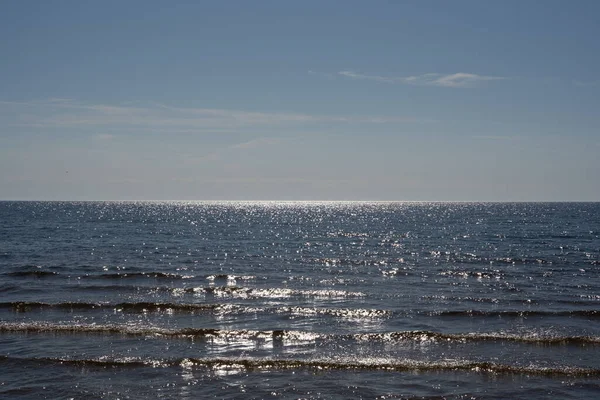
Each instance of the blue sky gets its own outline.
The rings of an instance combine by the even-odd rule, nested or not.
[[[325,200],[600,201],[600,40],[600,2],[594,1],[233,1],[23,1],[3,2],[0,23],[0,199],[95,200]]]

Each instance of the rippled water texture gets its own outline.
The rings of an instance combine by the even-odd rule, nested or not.
[[[551,398],[596,399],[600,393],[600,203],[234,203],[0,202],[0,398],[257,398],[357,398],[460,399]]]

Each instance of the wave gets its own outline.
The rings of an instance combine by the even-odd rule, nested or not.
[[[41,278],[58,276],[59,274],[60,273],[54,271],[38,270],[30,270],[26,271],[17,271],[5,273],[6,276],[15,277],[32,277]]]
[[[0,322],[0,333],[41,333],[86,334],[111,334],[129,336],[150,336],[176,338],[201,339],[211,339],[272,340],[295,342],[316,342],[345,341],[390,343],[399,342],[429,342],[433,343],[440,342],[444,343],[451,342],[467,343],[488,342],[515,342],[525,344],[529,344],[553,346],[579,346],[600,345],[600,336],[555,336],[534,334],[486,333],[481,332],[452,334],[429,331],[404,331],[373,333],[337,334],[287,330],[231,330],[211,328],[183,328],[177,329],[143,326],[102,324],[65,324],[45,322]]]
[[[0,362],[39,363],[50,365],[56,365],[80,367],[119,368],[140,368],[144,367],[161,368],[207,368],[215,370],[234,369],[249,372],[271,370],[290,370],[305,369],[323,371],[370,371],[393,372],[451,372],[455,371],[476,373],[499,374],[513,374],[564,377],[600,377],[600,369],[585,368],[568,366],[553,367],[508,365],[491,362],[476,362],[461,360],[447,360],[430,362],[413,360],[400,360],[396,361],[382,360],[378,361],[369,359],[363,361],[350,359],[342,361],[325,359],[309,360],[287,359],[231,358],[195,358],[161,359],[119,358],[77,359],[44,357],[36,358],[23,358],[8,356],[0,356]]]
[[[556,260],[542,258],[514,257],[491,257],[481,256],[470,253],[455,253],[436,251],[432,251],[428,253],[424,253],[424,255],[428,255],[434,258],[441,258],[451,263],[456,264],[498,265],[514,265],[518,264],[527,265],[552,265]],[[562,255],[558,253],[550,256],[556,258]],[[562,264],[569,263],[564,260],[560,260]]]
[[[35,322],[13,323],[0,322],[0,333],[53,333],[76,334],[115,334],[127,336],[148,336],[186,338],[222,338],[255,339],[281,337],[283,331],[264,331],[242,330],[223,330],[211,328],[192,328],[172,329],[156,327],[149,327],[128,325],[74,324],[61,324],[42,322]]]
[[[25,312],[44,309],[55,309],[68,311],[77,310],[112,310],[120,312],[153,312],[186,313],[209,312],[220,315],[229,314],[258,313],[289,314],[296,316],[310,316],[325,315],[350,319],[381,318],[390,316],[391,312],[386,310],[370,309],[326,308],[290,306],[272,307],[255,307],[230,304],[207,304],[173,303],[141,302],[107,303],[68,302],[58,303],[28,302],[6,302],[0,304],[0,308],[11,309],[17,312]]]
[[[212,274],[214,275],[210,275],[206,276],[206,279],[211,281],[220,280],[255,280],[256,276],[251,275],[247,275],[239,276],[241,275],[221,274]]]
[[[116,285],[82,285],[78,284],[72,287],[87,290],[116,290],[120,291],[127,290],[147,290],[155,292],[170,292],[175,295],[190,294],[199,295],[204,295],[221,298],[256,299],[264,298],[275,299],[298,297],[303,297],[333,299],[362,298],[367,296],[365,293],[342,290],[324,289],[301,289],[279,288],[257,288],[234,286],[178,287],[168,286],[145,286],[133,285],[127,286],[118,284]]]
[[[392,312],[387,310],[373,309],[359,309],[337,308],[296,307],[279,307],[280,312],[288,312],[294,315],[304,316],[323,315],[353,319],[372,318],[381,318],[391,316]]]
[[[517,304],[530,305],[540,303],[534,299],[525,299],[503,298],[482,297],[462,296],[434,295],[424,295],[419,298],[426,300],[430,300],[436,302],[457,302],[462,303],[469,302],[473,303],[508,304]],[[589,304],[587,303],[580,302],[576,304]]]
[[[529,307],[536,305],[540,305],[545,302],[541,299],[529,298],[513,298],[491,297],[456,296],[442,295],[423,295],[419,299],[430,301],[433,303],[460,303],[464,305],[466,303],[483,303],[509,305],[521,305]],[[581,294],[575,299],[556,298],[551,301],[555,304],[558,304],[571,306],[572,308],[579,307],[583,308],[592,306],[597,304],[600,299],[600,295],[595,294],[587,295]],[[588,310],[583,311],[588,312]]]
[[[76,277],[86,279],[129,279],[144,278],[165,279],[178,280],[196,278],[202,278],[210,281],[221,280],[252,280],[257,278],[254,276],[246,276],[226,274],[215,274],[203,276],[189,275],[157,271],[133,271],[129,272],[99,273],[88,273],[81,275],[76,275]],[[60,272],[38,269],[41,267],[35,266],[26,266],[21,270],[6,273],[3,275],[14,277],[35,277],[58,276]],[[90,266],[78,266],[79,271]]]
[[[451,270],[440,272],[439,275],[444,276],[453,277],[457,277],[465,279],[467,278],[486,279],[492,279],[499,280],[504,278],[504,273],[497,270],[491,271],[484,270],[482,271],[474,271],[457,269],[455,270]]]
[[[6,283],[2,283],[1,285],[0,283],[0,293],[13,292],[17,292],[22,289],[21,285],[11,285]]]
[[[586,345],[595,344],[600,345],[600,337],[592,336],[547,336],[535,334],[486,333],[468,333],[448,334],[429,331],[399,331],[401,332],[379,333],[369,333],[352,335],[357,339],[363,341],[402,341],[407,340],[424,342],[428,341],[453,342],[497,342],[501,341],[508,342],[516,342],[526,344],[551,345],[561,346],[568,345]]]
[[[139,278],[172,279],[186,279],[193,278],[193,276],[183,275],[173,273],[157,272],[126,272],[121,273],[90,274],[81,275],[75,277],[87,279],[124,279]],[[60,272],[44,270],[23,270],[19,271],[8,272],[3,275],[11,277],[34,277],[38,278],[45,277],[55,277],[61,275]]]
[[[228,281],[235,280],[254,280],[258,278],[253,275],[217,274],[200,275],[188,274],[182,274],[158,271],[141,271],[98,273],[91,272],[76,276],[81,278],[94,279],[111,279],[144,278],[187,279],[194,278],[205,279],[211,281],[215,281],[224,280]],[[42,266],[30,265],[24,265],[18,270],[4,273],[5,276],[20,277],[56,276],[61,274],[56,271],[50,271],[46,269],[42,269]],[[76,269],[77,271],[98,269],[90,265],[78,265]],[[57,267],[50,267],[54,269],[62,269]],[[71,272],[71,269],[66,270]]]
[[[395,265],[405,263],[401,258],[369,259],[360,259],[338,258],[303,258],[302,261],[308,264],[314,264],[328,266],[375,266],[373,267],[382,266]]]
[[[195,277],[191,275],[183,275],[174,273],[156,272],[124,272],[122,273],[91,274],[82,275],[82,278],[91,279],[130,279],[143,278],[166,279],[189,279]]]
[[[306,290],[302,289],[278,288],[253,288],[233,286],[223,286],[219,287],[212,287],[192,288],[191,291],[196,292],[203,292],[218,297],[258,298],[278,298],[301,297],[334,298],[366,297],[366,293],[341,290],[321,289]]]
[[[600,310],[573,310],[555,311],[533,310],[459,310],[455,311],[439,311],[427,313],[428,315],[446,317],[458,317],[462,316],[473,317],[516,317],[520,318],[527,317],[572,317],[595,318],[600,317]]]
[[[265,313],[290,314],[296,316],[315,316],[322,315],[347,318],[386,318],[398,313],[390,310],[354,308],[335,308],[292,306],[266,307],[223,303],[187,303],[153,302],[90,303],[86,302],[69,302],[55,303],[33,302],[1,302],[0,309],[11,309],[17,312],[25,312],[42,309],[73,310],[111,310],[127,312],[159,312],[184,313],[211,312],[218,314]],[[537,310],[456,310],[415,312],[414,314],[439,317],[496,317],[517,318],[540,317],[565,317],[600,318],[600,310],[590,309],[580,310],[551,311]],[[237,297],[289,297],[293,295],[300,295],[327,296],[327,290],[322,293],[311,293],[321,291],[300,291],[290,290],[293,294],[288,293],[287,289],[260,289],[258,293]],[[240,289],[233,287],[226,288],[189,288],[184,291],[196,292],[206,290],[212,293],[226,289],[227,294]],[[284,290],[284,294],[277,291]],[[413,314],[407,311],[406,315]]]
[[[525,265],[542,265],[551,264],[555,263],[551,260],[539,258],[511,257],[500,257],[492,258],[483,257],[479,258],[475,258],[470,260],[468,258],[464,259],[460,258],[455,261],[466,263],[484,263],[506,265],[522,264]],[[560,254],[556,254],[556,257],[560,256]],[[564,264],[566,262],[560,261]]]
[[[11,308],[15,311],[20,312],[25,312],[35,309],[83,310],[107,309],[120,311],[143,312],[177,311],[182,312],[210,311],[227,306],[214,304],[189,304],[167,303],[142,302],[126,303],[98,303],[76,302],[50,303],[36,302],[6,302],[0,304],[0,308]]]

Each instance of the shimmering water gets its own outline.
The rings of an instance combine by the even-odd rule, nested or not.
[[[5,398],[312,398],[461,398],[596,399],[600,394],[600,203],[230,203],[0,202],[0,397]]]

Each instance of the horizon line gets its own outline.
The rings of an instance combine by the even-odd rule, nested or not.
[[[80,199],[0,199],[0,202],[51,202],[114,203],[600,203],[600,200],[366,200],[288,200],[267,199],[259,200],[242,200],[230,199],[208,200],[198,200],[172,199],[168,200],[150,199],[88,199],[84,200]]]

